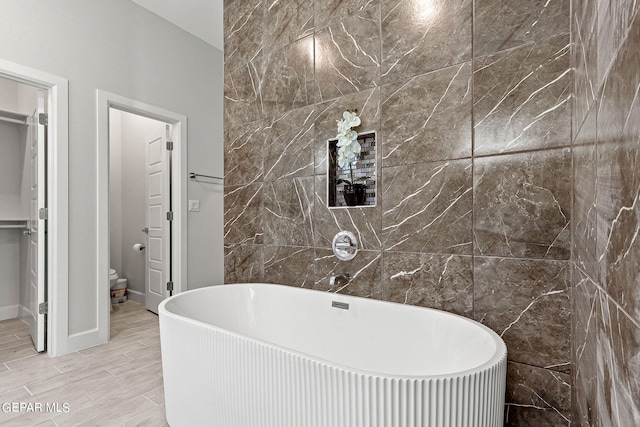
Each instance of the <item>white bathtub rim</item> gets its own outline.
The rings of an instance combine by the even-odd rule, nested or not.
[[[165,316],[213,330],[228,336],[240,338],[259,345],[294,354],[299,357],[311,360],[321,365],[333,367],[343,371],[357,374],[367,377],[372,377],[393,380],[418,380],[445,379],[455,377],[467,377],[484,371],[493,369],[506,362],[507,354],[507,348],[501,337],[494,331],[473,319],[442,310],[426,307],[416,306],[381,300],[373,301],[386,304],[399,304],[409,309],[427,310],[435,311],[471,322],[487,332],[494,339],[496,346],[496,351],[487,361],[473,368],[441,374],[421,375],[411,375],[391,374],[368,371],[345,365],[291,348],[242,334],[201,321],[173,313],[165,307],[170,301],[186,294],[205,292],[212,287],[226,286],[263,286],[299,289],[315,292],[327,293],[323,291],[306,288],[299,288],[286,285],[263,283],[240,283],[216,285],[185,291],[168,298],[161,302],[158,308],[159,317]],[[367,298],[349,295],[331,294],[337,297],[343,296],[347,299],[371,300]]]

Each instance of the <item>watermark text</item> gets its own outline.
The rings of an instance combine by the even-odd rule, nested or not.
[[[3,402],[0,405],[0,411],[4,413],[66,413],[70,412],[70,404],[66,402],[63,403],[57,402]]]

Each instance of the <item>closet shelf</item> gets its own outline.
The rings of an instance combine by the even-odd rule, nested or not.
[[[27,228],[28,226],[28,222],[29,220],[25,218],[0,218],[0,229],[19,228]]]
[[[28,116],[24,114],[14,112],[0,109],[0,121],[4,121],[12,123],[20,124],[25,125],[28,123]]]

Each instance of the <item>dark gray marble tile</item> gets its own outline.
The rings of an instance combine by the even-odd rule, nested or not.
[[[475,252],[479,255],[511,256],[533,258],[570,259],[571,169],[571,154],[569,148],[544,151],[482,158],[475,160],[474,178]]]
[[[264,72],[261,84],[262,107],[265,115],[271,119],[288,111],[310,105],[315,102],[314,81],[314,36],[309,36],[264,55]]]
[[[510,362],[507,367],[506,418],[505,427],[535,427],[548,426],[558,427],[571,425],[571,387],[569,375],[558,372],[517,363]]]
[[[382,80],[383,84],[408,78],[469,60],[472,52],[472,0],[436,0],[430,1],[408,0],[382,0]]]
[[[624,43],[619,45],[617,55],[608,68],[606,77],[603,81],[603,87],[600,93],[598,119],[599,123],[598,130],[598,140],[605,142],[618,141],[625,137],[637,137],[637,129],[639,125],[636,120],[638,112],[638,101],[636,93],[640,84],[640,53],[637,48],[640,43],[640,19],[636,19],[626,34],[627,38]]]
[[[383,281],[383,300],[438,309],[466,316],[472,317],[473,307],[472,260],[470,256],[424,254],[414,253],[384,252],[383,257],[384,270]]]
[[[570,145],[571,133],[571,115],[570,102],[573,86],[572,73],[570,65],[570,50],[569,35],[563,35],[540,42],[474,60],[474,155],[482,155],[523,150],[538,149]]]
[[[316,176],[315,183],[314,225],[315,247],[331,248],[333,239],[336,233],[343,230],[351,231],[355,234],[360,248],[367,250],[380,250],[382,246],[381,235],[381,205],[365,207],[327,208],[327,176]]]
[[[538,0],[516,1],[492,0],[475,0],[474,43],[474,55],[477,57],[539,41],[553,36],[569,33],[570,17],[570,0]]]
[[[640,196],[640,176],[638,172],[640,157],[640,108],[637,95],[640,87],[640,55],[637,48],[640,42],[640,21],[637,14],[637,3],[626,1],[598,2],[598,82],[602,82],[597,105],[596,211],[597,215],[596,253],[599,285],[596,297],[598,319],[596,343],[597,387],[595,406],[590,387],[589,394],[576,401],[576,410],[580,417],[578,421],[585,425],[591,416],[594,425],[606,426],[623,425],[635,425],[640,417],[640,357],[640,291],[637,285],[640,271],[640,254],[637,242],[640,226],[638,203]],[[582,369],[585,364],[580,361],[576,363],[576,370]],[[587,116],[584,127],[596,119]]]
[[[314,169],[315,127],[314,129],[315,110],[313,106],[309,106],[289,111],[275,118],[271,124],[264,128],[264,139],[260,142],[264,147],[264,166],[265,180],[270,181],[275,179],[314,175]]]
[[[299,287],[312,288],[314,284],[314,270],[313,266],[314,258],[314,249],[309,247],[271,246],[265,245],[263,249],[264,259],[264,281],[267,283],[272,283]]]
[[[313,35],[314,29],[314,0],[287,0],[285,1],[275,1],[267,2],[265,7],[264,44],[264,48],[265,52],[270,52],[283,46],[307,36]]]
[[[628,36],[628,32],[640,7],[637,1],[633,0],[611,0],[609,1],[598,1],[597,45],[598,77],[598,83],[601,84],[604,80],[610,68],[616,57],[619,47]]]
[[[265,4],[263,0],[249,0],[245,1],[225,1],[223,21],[224,29],[224,47],[225,71],[230,72],[241,66],[258,59],[262,53],[263,45],[264,14]]]
[[[571,62],[574,69],[574,97],[572,114],[573,136],[577,134],[590,109],[597,98],[598,89],[597,62],[597,0],[572,0],[573,19],[571,27],[573,44],[572,45],[572,57]]]
[[[382,190],[380,197],[382,204],[382,230],[383,246],[386,250],[448,254],[471,254],[472,175],[471,160],[454,160],[445,162],[438,162],[383,168],[382,175]]]
[[[414,163],[471,157],[471,115],[472,77],[470,62],[451,67],[408,79],[402,82],[386,85],[381,88],[382,110],[382,119],[381,130],[382,136],[383,166],[395,166]]]
[[[597,342],[599,314],[599,299],[597,287],[581,270],[575,268],[573,279],[572,344],[572,367],[573,381],[572,394],[574,413],[574,420],[577,425],[584,426],[596,425],[597,417],[597,392],[598,388],[597,377]]]
[[[593,109],[575,141],[573,149],[573,164],[575,180],[574,187],[573,218],[573,250],[575,263],[592,278],[598,281],[600,273],[599,262],[597,252],[597,184],[596,180],[597,174],[597,160],[595,128],[595,109]]]
[[[468,93],[468,66],[471,55],[471,0],[434,1],[422,16],[416,8],[427,3],[416,0],[332,0],[304,3],[297,0],[268,4],[260,0],[225,0],[225,282],[265,281],[434,307],[467,315],[475,303],[474,316],[502,334],[510,350],[506,426],[567,425],[573,411],[577,425],[634,425],[639,412],[640,294],[639,218],[640,168],[639,56],[638,3],[632,0],[565,0],[510,2],[475,0],[474,93]],[[379,151],[378,208],[327,209],[326,204],[326,141],[336,135],[336,123],[344,110],[356,108],[363,119],[363,130],[378,130],[378,145],[385,150],[385,171]],[[328,248],[334,233],[343,228],[356,232],[364,248],[351,262],[339,262]],[[462,134],[470,132],[466,102],[474,95],[475,156],[515,153],[474,159],[475,181]],[[348,286],[329,289],[329,276],[346,271],[354,278]],[[572,304],[568,295],[568,260],[572,249],[575,263]],[[464,287],[471,280],[472,231],[476,249],[475,288]],[[574,48],[568,53],[568,3],[573,6],[572,33]],[[485,256],[541,258],[536,260],[491,258]],[[575,387],[569,392],[569,361]],[[322,53],[322,42],[329,40],[329,53]],[[315,104],[316,117],[304,115]],[[571,189],[571,161],[576,182]],[[573,115],[568,109],[573,91]],[[471,214],[477,226],[471,231]]]
[[[327,102],[316,105],[316,120],[314,124],[316,135],[315,164],[315,174],[327,174],[327,141],[331,139],[335,139],[337,134],[337,121],[342,119],[343,112],[347,110],[357,110],[357,113],[361,120],[360,132],[376,131],[380,129],[380,88],[375,88],[343,96]],[[380,154],[378,151],[378,175],[380,175]],[[382,134],[378,131],[378,140]],[[377,140],[377,147],[382,144]]]
[[[570,271],[568,262],[556,261],[474,257],[474,294],[475,318],[495,331],[502,337],[507,346],[509,360],[563,372],[569,372],[571,360],[570,344],[571,328],[571,310]]]
[[[264,243],[268,245],[289,246],[312,246],[314,239],[313,218],[312,218],[314,199],[314,177],[302,177],[301,178],[281,179],[264,183],[263,202]]]
[[[315,25],[317,30],[323,29],[327,26],[346,19],[351,16],[361,14],[366,8],[375,7],[379,4],[379,0],[328,0],[318,1],[318,0],[314,2],[315,18]]]
[[[225,128],[231,128],[255,121],[263,117],[263,112],[260,82],[262,75],[262,60],[257,60],[246,64],[236,69],[229,72],[225,72],[224,83],[224,116]]]
[[[600,293],[600,316],[598,339],[598,402],[597,411],[599,420],[598,424],[604,426],[619,426],[636,425],[640,417],[640,325],[631,319],[604,293]]]
[[[316,248],[315,255],[315,280],[314,289],[354,296],[373,298],[380,299],[381,290],[382,262],[382,253],[379,251],[371,251],[365,250],[359,251],[356,257],[349,261],[339,261],[330,249],[324,249]],[[334,285],[332,288],[329,284],[330,276],[345,273],[350,274],[350,280],[348,284],[344,285]]]
[[[602,282],[608,294],[630,314],[636,321],[640,321],[640,289],[637,285],[640,280],[640,246],[637,241],[640,234],[640,101],[638,95],[640,88],[640,18],[636,20],[605,82],[598,112],[597,206],[598,212],[597,252],[602,261]]]
[[[380,9],[376,6],[372,6],[327,27],[317,32],[315,38],[315,76],[317,88],[317,96],[319,101],[325,101],[378,86],[380,81]]]
[[[224,193],[224,241],[225,245],[240,244],[261,244],[263,240],[262,194],[263,190],[262,183],[253,183],[242,186],[225,186]]]
[[[262,245],[246,245],[239,244],[235,245],[225,245],[224,257],[225,267],[224,281],[226,284],[239,283],[258,283],[263,281],[263,266]]]
[[[260,120],[231,128],[226,126],[225,133],[224,150],[225,186],[234,186],[252,183],[262,180],[263,176],[263,146],[265,122]]]

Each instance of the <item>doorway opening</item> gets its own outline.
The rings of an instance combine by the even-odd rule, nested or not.
[[[31,336],[36,350],[54,356],[66,353],[68,346],[68,104],[68,80],[0,59],[0,164],[0,246],[5,254],[0,254],[0,273],[3,279],[0,285],[0,318],[19,317],[29,324]]]
[[[157,312],[158,304],[167,297],[182,290],[186,280],[186,218],[183,214],[186,195],[186,117],[142,103],[99,90],[97,95],[98,101],[98,192],[99,196],[98,217],[98,296],[105,302],[98,305],[99,333],[102,342],[109,341],[111,303],[123,302],[127,299],[143,304],[152,312]]]
[[[46,91],[36,87],[0,77],[0,249],[0,274],[2,278],[0,289],[0,320],[18,317],[29,325],[31,338],[37,352],[46,351],[47,247],[46,212],[47,204],[47,130]]]
[[[172,292],[165,285],[173,281],[170,260],[172,242],[171,221],[165,218],[167,212],[171,212],[171,184],[172,150],[167,147],[170,142],[171,126],[167,123],[110,107],[109,114],[109,157],[110,249],[110,274],[111,303],[116,304],[131,300],[146,306],[148,310],[157,313],[158,304]]]

